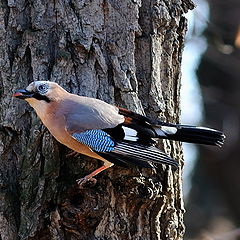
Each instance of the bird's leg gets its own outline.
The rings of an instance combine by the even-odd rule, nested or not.
[[[76,181],[80,189],[83,189],[84,188],[84,184],[88,182],[88,181],[92,181],[95,186],[96,182],[98,181],[94,178],[93,177],[97,175],[99,173],[103,171],[112,166],[113,165],[109,165],[107,166],[104,165],[99,168],[95,170],[91,173],[90,174],[85,176],[85,177],[78,179]]]

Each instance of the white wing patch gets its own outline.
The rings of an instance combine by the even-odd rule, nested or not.
[[[136,141],[138,140],[137,133],[138,135],[137,131],[131,128],[123,126],[124,133],[125,135],[124,140],[132,141]]]
[[[164,132],[168,134],[172,134],[170,135],[176,134],[177,130],[177,129],[178,128],[174,127],[163,126],[161,127]]]
[[[163,126],[159,127],[154,127],[154,129],[158,135],[159,136],[167,137],[166,136],[166,134],[170,135],[174,135],[177,131],[177,128],[175,127],[166,126]]]

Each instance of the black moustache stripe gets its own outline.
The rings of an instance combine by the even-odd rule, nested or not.
[[[50,101],[50,99],[46,96],[42,95],[38,93],[34,93],[32,97],[38,100],[43,100],[47,102],[48,104]]]

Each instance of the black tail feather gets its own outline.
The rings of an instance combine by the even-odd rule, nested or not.
[[[179,141],[193,143],[211,145],[213,145],[221,147],[223,144],[225,139],[225,135],[221,132],[213,129],[208,128],[191,126],[183,125],[176,125],[177,130],[175,134],[165,134],[167,135],[166,137],[167,139]]]

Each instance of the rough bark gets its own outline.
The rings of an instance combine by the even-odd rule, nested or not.
[[[0,160],[1,164],[0,175],[0,231],[1,239],[120,239],[182,239],[184,231],[183,218],[184,209],[182,200],[181,179],[181,168],[173,173],[170,167],[158,166],[152,170],[134,168],[130,169],[115,167],[99,175],[97,185],[83,190],[76,189],[74,180],[97,168],[101,163],[96,160],[81,156],[66,157],[68,150],[55,141],[39,120],[34,112],[25,102],[14,100],[11,96],[14,89],[24,87],[34,80],[48,80],[57,82],[73,93],[95,97],[144,114],[177,122],[179,113],[180,64],[186,26],[186,21],[182,14],[193,6],[190,0],[176,1],[104,0],[38,1],[11,0],[6,1],[2,0],[0,8],[0,54],[1,58],[0,113]],[[182,151],[179,144],[165,141],[162,146],[173,157],[182,162]]]

